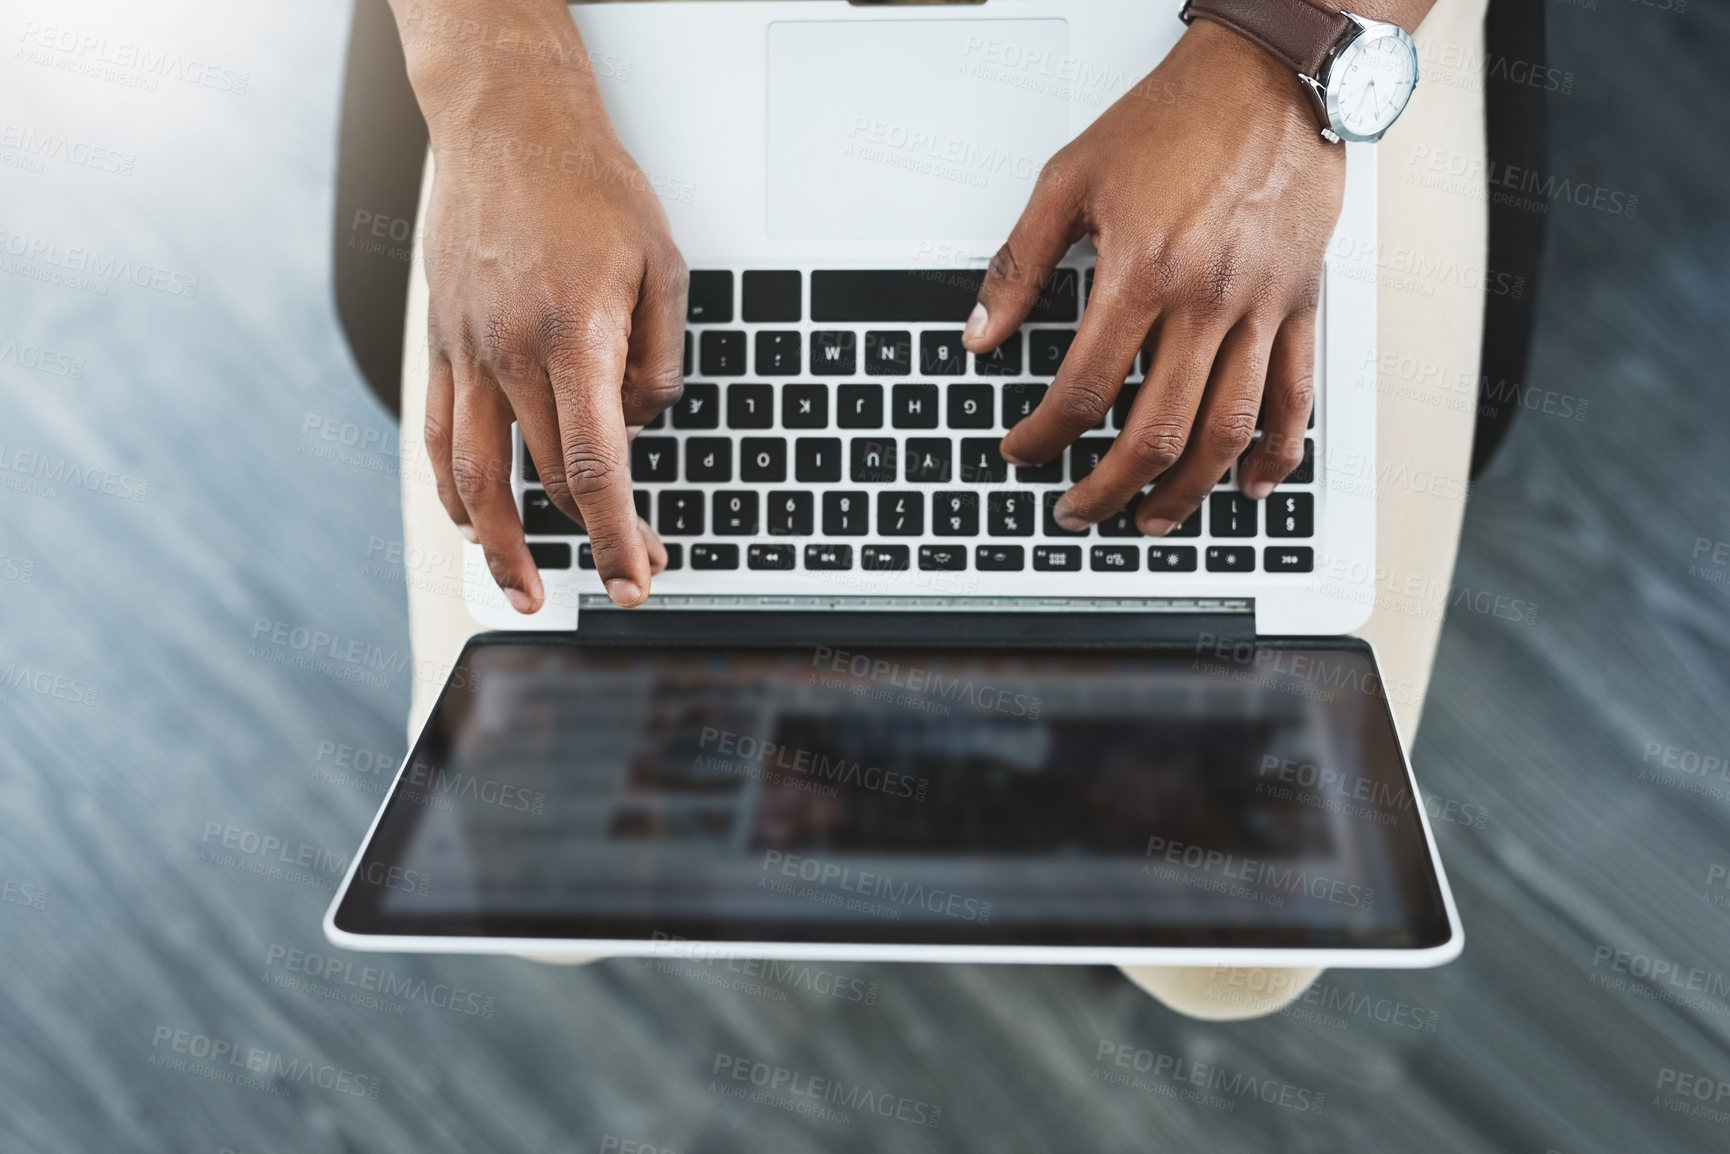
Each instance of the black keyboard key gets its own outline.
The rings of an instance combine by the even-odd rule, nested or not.
[[[1122,386],[1112,406],[1111,428],[1118,430],[1125,428],[1132,406],[1141,386],[1139,382],[1128,382]]]
[[[675,542],[667,542],[663,544],[667,554],[667,570],[678,570],[683,568],[684,557],[683,544]]]
[[[638,517],[646,522],[650,520],[652,500],[650,491],[636,488],[633,492],[633,503]]]
[[[934,429],[938,426],[938,390],[936,384],[898,384],[893,386],[891,399],[892,423],[895,428]]]
[[[705,527],[705,512],[704,495],[697,491],[662,490],[657,496],[657,513],[655,527],[661,536],[686,536],[703,534]]]
[[[1310,537],[1314,535],[1314,496],[1310,493],[1276,492],[1267,497],[1267,523],[1266,532],[1268,537]]]
[[[886,491],[878,493],[877,508],[878,533],[885,536],[918,536],[924,533],[924,497],[923,493]]]
[[[525,490],[523,497],[523,528],[527,535],[583,535],[585,530],[556,508],[543,490]]]
[[[847,376],[854,374],[857,368],[857,335],[850,331],[815,331],[810,334],[809,345],[809,357],[812,375]]]
[[[1074,442],[1070,449],[1070,479],[1072,483],[1081,481],[1094,470],[1110,448],[1113,442],[1111,438],[1097,437],[1083,437]]]
[[[710,383],[691,383],[685,385],[682,395],[672,408],[672,424],[675,429],[714,429],[719,427],[720,415],[720,391],[718,385]]]
[[[868,530],[868,494],[862,491],[829,491],[822,495],[823,518],[822,523],[824,536],[853,536],[865,534]]]
[[[1090,563],[1092,570],[1100,572],[1132,572],[1139,570],[1140,550],[1139,546],[1119,545],[1094,545],[1090,552]]]
[[[632,478],[639,482],[665,482],[678,480],[678,440],[670,437],[638,436],[630,445]]]
[[[650,430],[658,430],[667,427],[667,412],[663,410],[645,423],[644,428]],[[685,375],[689,375],[689,370],[687,367]]]
[[[1025,551],[1023,546],[1008,544],[977,545],[975,552],[975,568],[981,571],[994,572],[1023,570],[1025,563]]]
[[[920,334],[920,375],[941,376],[960,376],[965,374],[966,353],[961,343],[961,331],[930,331]]]
[[[683,353],[682,374],[687,377],[691,375],[693,366],[693,335],[687,330],[683,335]]]
[[[798,322],[802,315],[802,274],[794,271],[745,271],[742,275],[742,320],[747,323],[777,323]]]
[[[570,545],[564,542],[532,542],[528,545],[534,565],[541,570],[568,570],[572,564],[572,553]]]
[[[795,461],[795,480],[804,483],[834,482],[841,480],[841,442],[839,438],[797,438],[794,443]]]
[[[790,570],[796,567],[797,554],[793,545],[752,543],[747,548],[747,565],[751,570]]]
[[[1046,490],[1042,497],[1043,513],[1043,535],[1049,537],[1078,537],[1087,535],[1089,529],[1073,530],[1064,529],[1056,522],[1053,513],[1053,508],[1062,494],[1062,490]]]
[[[874,429],[883,427],[883,389],[881,385],[842,385],[838,387],[837,424],[840,428]]]
[[[736,570],[739,566],[739,547],[735,544],[709,544],[699,543],[692,546],[691,554],[692,568],[698,570]]]
[[[746,371],[746,346],[745,333],[741,331],[704,331],[700,338],[700,369],[703,376],[739,376]]]
[[[1035,545],[1033,552],[1033,568],[1037,571],[1080,571],[1081,553],[1079,546],[1063,545]]]
[[[755,536],[758,532],[759,495],[756,491],[739,490],[735,491],[716,491],[713,495],[713,532],[719,535],[738,536]]]
[[[730,429],[772,429],[774,422],[773,402],[774,398],[774,387],[767,384],[732,384],[727,387],[727,419]]]
[[[889,376],[906,376],[912,372],[912,333],[905,331],[868,331],[865,335],[865,371],[868,375]]]
[[[949,571],[966,570],[966,549],[962,546],[934,545],[926,544],[919,546],[919,569],[930,571]]]
[[[1257,527],[1256,503],[1246,495],[1238,492],[1216,492],[1209,496],[1209,519],[1211,535],[1215,537],[1252,537],[1256,535]]]
[[[770,535],[783,536],[810,536],[814,532],[813,509],[814,500],[811,491],[773,491],[767,495],[767,530]]]
[[[1025,484],[1054,484],[1063,482],[1064,459],[1061,453],[1058,457],[1044,465],[1032,466],[1017,466],[1015,471],[1016,481]]]
[[[747,437],[740,440],[740,480],[748,482],[777,483],[786,481],[786,440],[778,437]]]
[[[910,551],[908,545],[865,545],[863,550],[861,567],[866,570],[879,571],[903,571],[910,568]]]
[[[685,480],[696,482],[723,482],[732,480],[732,453],[733,443],[730,438],[718,437],[687,438],[686,443]]]
[[[979,493],[963,491],[942,491],[933,495],[933,534],[937,536],[977,536],[979,532]]]
[[[1118,538],[1143,536],[1136,524],[1135,515],[1143,495],[1138,493],[1123,509],[1098,523],[1097,528],[1100,536]]]
[[[821,429],[829,427],[829,401],[828,386],[821,384],[790,384],[782,386],[782,427],[790,429]]]
[[[1014,332],[997,348],[989,353],[976,355],[974,359],[974,373],[980,376],[1013,376],[1021,374],[1022,358],[1022,339],[1019,330]]]
[[[1269,546],[1264,549],[1264,569],[1271,573],[1311,572],[1314,566],[1313,549],[1307,546]]]
[[[995,399],[995,385],[953,384],[947,388],[947,420],[950,428],[961,429],[990,429],[995,423],[994,403]]]
[[[988,494],[987,509],[987,532],[993,536],[1032,536],[1035,526],[1034,495],[1030,492],[996,492]]]
[[[727,324],[733,321],[733,275],[731,271],[692,270],[689,275],[687,322],[691,324]]]
[[[1026,318],[1027,323],[1074,323],[1079,315],[1077,297],[1077,269],[1055,269],[1047,279]]]
[[[1209,546],[1206,550],[1206,569],[1211,572],[1244,572],[1253,571],[1255,567],[1255,550],[1249,546]]]
[[[1071,330],[1033,330],[1029,335],[1029,356],[1028,375],[1039,377],[1050,377],[1055,376],[1073,341],[1075,333]]]
[[[587,541],[580,543],[577,554],[578,568],[585,570],[595,570],[596,566],[591,545]]]
[[[1198,508],[1190,514],[1181,524],[1165,535],[1168,538],[1192,538],[1199,537],[1201,533],[1201,512]]]
[[[897,442],[892,438],[875,438],[853,438],[850,443],[850,479],[856,483],[893,483],[897,478],[899,468]]]
[[[755,333],[756,373],[766,376],[791,376],[800,374],[802,366],[800,334],[796,331],[765,330]]]
[[[852,569],[853,559],[853,546],[845,544],[809,544],[805,547],[804,562],[806,570],[832,571]]]
[[[1019,383],[1010,383],[1003,386],[1003,424],[1006,429],[1013,427],[1032,413],[1043,398],[1048,386],[1041,384]]]
[[[1000,454],[1000,438],[988,437],[984,438],[963,438],[960,443],[959,477],[962,482],[979,484],[1000,483],[1007,480],[1008,467]]]
[[[1197,552],[1195,546],[1149,546],[1148,551],[1148,572],[1194,572],[1197,567]]]
[[[947,483],[951,481],[953,444],[948,438],[909,438],[905,444],[905,480],[914,483]]]

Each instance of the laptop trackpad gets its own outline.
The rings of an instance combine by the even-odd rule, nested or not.
[[[861,239],[1002,237],[1015,224],[1043,163],[1069,139],[1069,103],[1057,77],[1067,57],[1068,29],[1062,19],[776,22],[768,30],[767,231],[771,237],[793,239]]]

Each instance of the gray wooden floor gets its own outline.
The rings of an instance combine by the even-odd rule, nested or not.
[[[1729,12],[1710,0],[1676,11],[1625,0],[1550,6],[1554,62],[1578,78],[1554,104],[1557,173],[1639,195],[1635,218],[1557,204],[1532,387],[1586,400],[1584,419],[1528,411],[1469,506],[1457,584],[1536,604],[1532,622],[1454,608],[1415,756],[1421,783],[1457,816],[1437,829],[1469,932],[1465,959],[1434,973],[1329,975],[1316,1013],[1219,1028],[1176,1018],[1103,969],[847,966],[878,992],[871,1005],[695,966],[666,974],[626,961],[567,971],[518,961],[381,959],[394,993],[347,999],[375,976],[328,974],[317,922],[333,880],[327,855],[349,852],[375,806],[369,755],[399,753],[408,684],[361,661],[293,668],[253,638],[279,621],[401,654],[407,644],[392,436],[345,360],[332,319],[326,255],[336,91],[347,6],[178,4],[171,18],[82,0],[7,19],[0,121],[120,152],[119,171],[0,149],[0,1149],[7,1151],[420,1151],[794,1150],[1683,1151],[1730,1150],[1730,1117],[1682,1113],[1730,1077],[1730,780],[1687,770],[1730,751],[1730,567],[1709,557],[1730,535]],[[942,1109],[937,1128],[887,1117],[813,1118],[718,1092],[717,1061],[760,1061]],[[1320,1113],[1232,1097],[1228,1108],[1105,1081],[1101,1044],[1129,1046],[1326,1095]],[[91,77],[14,33],[27,18],[183,53],[248,75],[244,94],[165,77],[150,91],[123,67]],[[73,247],[163,270],[169,290],[198,277],[195,298],[128,283],[44,283]]]

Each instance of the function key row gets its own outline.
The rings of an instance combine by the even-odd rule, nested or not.
[[[961,323],[969,316],[985,277],[982,269],[934,269],[814,271],[811,276],[811,319],[820,323]],[[740,319],[745,323],[794,323],[804,319],[803,275],[797,270],[750,270],[740,274],[741,298]],[[734,274],[728,270],[692,270],[689,280],[687,321],[693,324],[729,324],[734,322]],[[1074,323],[1079,313],[1076,269],[1056,269],[1047,280],[1028,317],[1035,323]]]
[[[1146,547],[1146,572],[1197,572],[1199,558],[1209,572],[1254,572],[1257,552],[1251,546],[1218,546],[1154,545]],[[916,549],[904,544],[862,545],[859,556],[861,570],[885,572],[908,570],[916,558],[920,571],[967,571],[969,551],[965,545],[921,544]],[[742,557],[751,570],[792,570],[798,567],[799,549],[792,544],[752,543],[743,548],[734,543],[694,543],[690,548],[690,568],[698,570],[738,570]],[[1029,548],[1018,544],[976,545],[972,551],[974,569],[981,572],[1014,572],[1028,569]],[[1125,573],[1142,571],[1142,546],[1098,545],[1090,547],[1086,559],[1091,571]],[[1074,545],[1032,545],[1031,569],[1043,572],[1080,572],[1083,564],[1082,548]],[[846,571],[855,568],[853,544],[807,544],[802,551],[806,571]],[[1313,550],[1306,546],[1268,546],[1262,550],[1263,569],[1270,573],[1299,573],[1313,571]],[[537,567],[547,570],[570,568],[573,557],[570,544],[539,542],[529,545]],[[685,550],[680,543],[668,543],[669,569],[685,568]],[[590,546],[584,541],[575,552],[578,566],[590,570],[595,568]]]
[[[697,490],[664,489],[654,494],[642,489],[634,492],[639,515],[656,529],[663,538],[698,536],[816,536],[862,536],[872,533],[894,537],[1027,537],[1066,538],[1090,536],[1126,538],[1144,537],[1135,524],[1135,504],[1087,530],[1064,530],[1052,516],[1060,490],[987,492],[967,491],[940,490],[930,494],[901,490],[864,491],[832,490],[816,494],[806,490],[717,490],[707,495]],[[1245,538],[1257,536],[1258,505],[1239,492],[1212,493],[1206,506],[1212,538]],[[1268,502],[1266,537],[1302,539],[1314,536],[1313,494],[1277,492]],[[543,490],[524,492],[523,529],[530,536],[580,536],[585,531],[553,506]],[[1202,513],[1198,509],[1163,540],[1201,537]]]

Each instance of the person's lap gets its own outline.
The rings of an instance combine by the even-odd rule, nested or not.
[[[1449,587],[1463,514],[1477,390],[1487,241],[1485,201],[1456,187],[1424,188],[1419,158],[1445,157],[1471,181],[1484,172],[1483,99],[1473,76],[1462,72],[1419,88],[1406,112],[1377,148],[1379,189],[1378,366],[1354,366],[1345,376],[1347,390],[1376,388],[1378,409],[1377,602],[1359,635],[1374,645],[1401,732],[1409,742],[1415,736],[1446,605],[1434,592]],[[428,293],[418,232],[406,314],[401,436],[405,557],[462,558],[463,539],[438,500],[422,442],[428,362],[426,332]],[[1199,1018],[1236,1019],[1271,1013],[1301,996],[1320,971],[1305,969],[1125,967],[1126,976],[1173,1009]],[[415,661],[408,738],[416,736],[463,641],[481,629],[449,582],[424,580],[408,574],[409,620]],[[1421,60],[1481,59],[1483,0],[1439,0],[1416,34]],[[422,221],[433,172],[429,157],[421,200]],[[1427,266],[1445,270],[1428,277]]]

